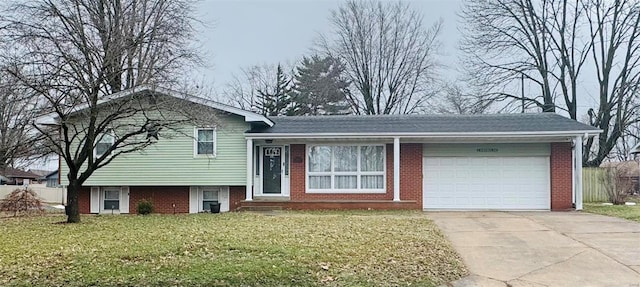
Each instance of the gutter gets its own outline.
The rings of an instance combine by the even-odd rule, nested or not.
[[[428,132],[418,133],[414,132],[408,133],[245,133],[245,139],[272,139],[276,138],[299,139],[315,139],[338,138],[346,139],[349,138],[390,138],[399,137],[422,138],[448,138],[453,137],[476,138],[520,138],[543,137],[574,137],[583,135],[586,138],[595,136],[603,131],[601,130],[581,130],[579,131],[560,131],[526,132],[466,132],[468,133],[457,132],[453,133],[449,132],[440,132],[432,133]]]

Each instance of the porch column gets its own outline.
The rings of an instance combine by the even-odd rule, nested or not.
[[[583,140],[582,136],[577,136],[575,139],[575,167],[574,172],[575,172],[574,176],[575,180],[575,210],[583,210],[583,204],[582,181],[582,168],[583,146]]]
[[[245,200],[248,201],[252,201],[253,181],[253,140],[251,139],[247,139],[246,162],[246,196]]]
[[[575,139],[573,139],[572,150],[572,186],[572,203],[574,207],[576,203],[576,179],[575,172],[577,164],[576,156]]]
[[[400,201],[400,138],[395,136],[394,141],[394,158],[393,156],[394,162],[394,179],[393,184],[394,182],[393,191],[393,201]]]

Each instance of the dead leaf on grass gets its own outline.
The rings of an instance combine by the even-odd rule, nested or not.
[[[319,263],[319,265],[321,268],[322,269],[326,271],[328,271],[330,267],[330,264],[328,263]]]

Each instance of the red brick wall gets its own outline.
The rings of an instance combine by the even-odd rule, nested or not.
[[[551,187],[551,210],[568,210],[572,208],[572,150],[571,143],[551,143],[550,169]]]
[[[137,214],[137,205],[140,200],[145,199],[150,200],[153,204],[155,213],[173,214],[174,213],[189,213],[189,187],[145,187],[131,186],[129,189],[129,208],[130,214]],[[245,190],[244,186],[232,186],[229,188],[230,202],[230,211],[235,211],[239,206],[240,201],[245,198]],[[83,187],[79,195],[80,213],[85,214],[90,213],[90,187]]]
[[[400,196],[401,200],[414,200],[417,202],[418,208],[422,209],[422,204],[423,192],[422,188],[423,180],[422,162],[423,158],[423,148],[422,144],[417,144],[401,144],[400,169]]]
[[[79,205],[79,212],[82,214],[89,214],[90,212],[90,187],[82,187],[79,193],[78,201]]]
[[[232,211],[236,211],[240,206],[241,201],[245,199],[246,195],[245,186],[230,186],[229,189],[229,210]]]
[[[293,200],[301,200],[305,197],[304,193],[305,189],[305,164],[306,160],[305,153],[305,144],[291,144],[290,147],[290,198]]]
[[[131,186],[129,189],[129,210],[131,214],[137,214],[137,205],[140,200],[145,199],[150,200],[153,204],[155,213],[163,213],[167,214],[178,213],[189,213],[189,187],[145,187]]]
[[[393,144],[386,145],[386,192],[372,194],[368,193],[346,194],[336,194],[328,193],[324,194],[312,193],[305,193],[305,169],[306,165],[305,144],[293,144],[290,148],[291,152],[290,197],[291,201],[316,200],[393,200]],[[401,144],[401,200],[414,200],[419,201],[421,207],[422,191],[422,144]]]

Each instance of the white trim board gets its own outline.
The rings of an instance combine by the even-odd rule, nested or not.
[[[474,138],[478,139],[487,138],[529,138],[552,137],[572,137],[586,135],[590,137],[594,136],[603,131],[599,130],[595,131],[591,130],[589,131],[559,131],[523,132],[409,132],[387,133],[245,133],[245,139],[261,139],[284,138],[299,139],[303,138],[308,139],[321,139],[342,138],[346,139],[353,138],[359,138],[368,139],[372,138],[385,139],[392,139],[396,137],[405,138]]]
[[[274,122],[262,115],[227,105],[211,100],[191,95],[181,92],[153,85],[142,85],[116,93],[104,96],[97,104],[103,103],[120,98],[144,92],[156,93],[180,99],[207,106],[244,117],[246,122],[261,122],[270,127],[274,125]],[[57,125],[57,120],[55,112],[40,117],[34,121],[38,124],[43,125]],[[70,114],[75,113],[87,108],[87,104],[74,107],[67,111],[66,114]]]

